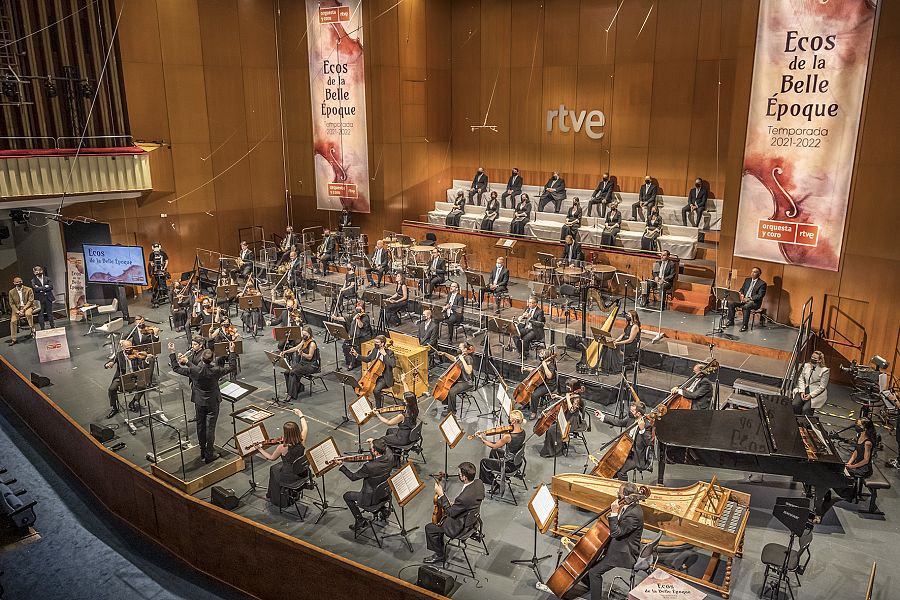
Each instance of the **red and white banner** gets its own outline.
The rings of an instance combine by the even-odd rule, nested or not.
[[[837,271],[839,266],[845,220],[876,11],[877,0],[761,0],[734,255],[744,257]]]
[[[306,4],[312,120],[317,203],[318,209],[339,210],[345,208],[357,212],[370,213],[363,38],[362,0],[307,0]]]
[[[80,321],[83,316],[82,312],[77,309],[86,303],[86,287],[84,257],[83,253],[77,252],[66,252],[68,299],[70,321]]]

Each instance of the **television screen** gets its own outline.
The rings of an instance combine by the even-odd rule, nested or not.
[[[146,269],[142,247],[138,246],[93,245],[83,244],[87,283],[110,284],[148,285]]]

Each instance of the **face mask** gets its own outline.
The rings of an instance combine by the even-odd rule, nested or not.
[[[864,431],[865,430],[864,427],[860,426],[856,426],[855,429],[856,431],[860,433]]]
[[[651,182],[651,180],[649,179],[645,179],[645,183],[647,184],[650,184]]]
[[[14,285],[18,288],[21,288],[23,285],[23,283],[17,283]]]
[[[608,179],[607,175],[606,177],[605,175],[603,178],[604,181],[607,181]]]

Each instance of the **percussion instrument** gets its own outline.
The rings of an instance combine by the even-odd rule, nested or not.
[[[565,284],[578,285],[581,281],[584,270],[583,268],[576,266],[567,266],[565,267],[557,268],[555,272],[558,279],[561,284]]]
[[[427,265],[431,259],[430,255],[432,248],[431,246],[413,245],[407,250],[410,254],[410,258],[413,264],[422,266],[423,265]]]
[[[544,283],[549,283],[552,275],[554,271],[554,268],[539,262],[533,265],[535,280],[540,281]]]

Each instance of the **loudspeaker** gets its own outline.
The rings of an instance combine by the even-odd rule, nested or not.
[[[227,489],[220,486],[213,486],[211,494],[211,502],[218,507],[228,510],[233,510],[238,507],[239,501],[233,489]]]
[[[455,578],[436,569],[429,566],[419,566],[416,585],[427,590],[446,596],[455,587]]]
[[[31,380],[32,384],[39,388],[40,388],[52,385],[49,378],[40,375],[32,371],[31,376]]]
[[[90,423],[90,432],[93,437],[102,443],[112,440],[115,436],[114,430],[107,426],[94,423]]]

